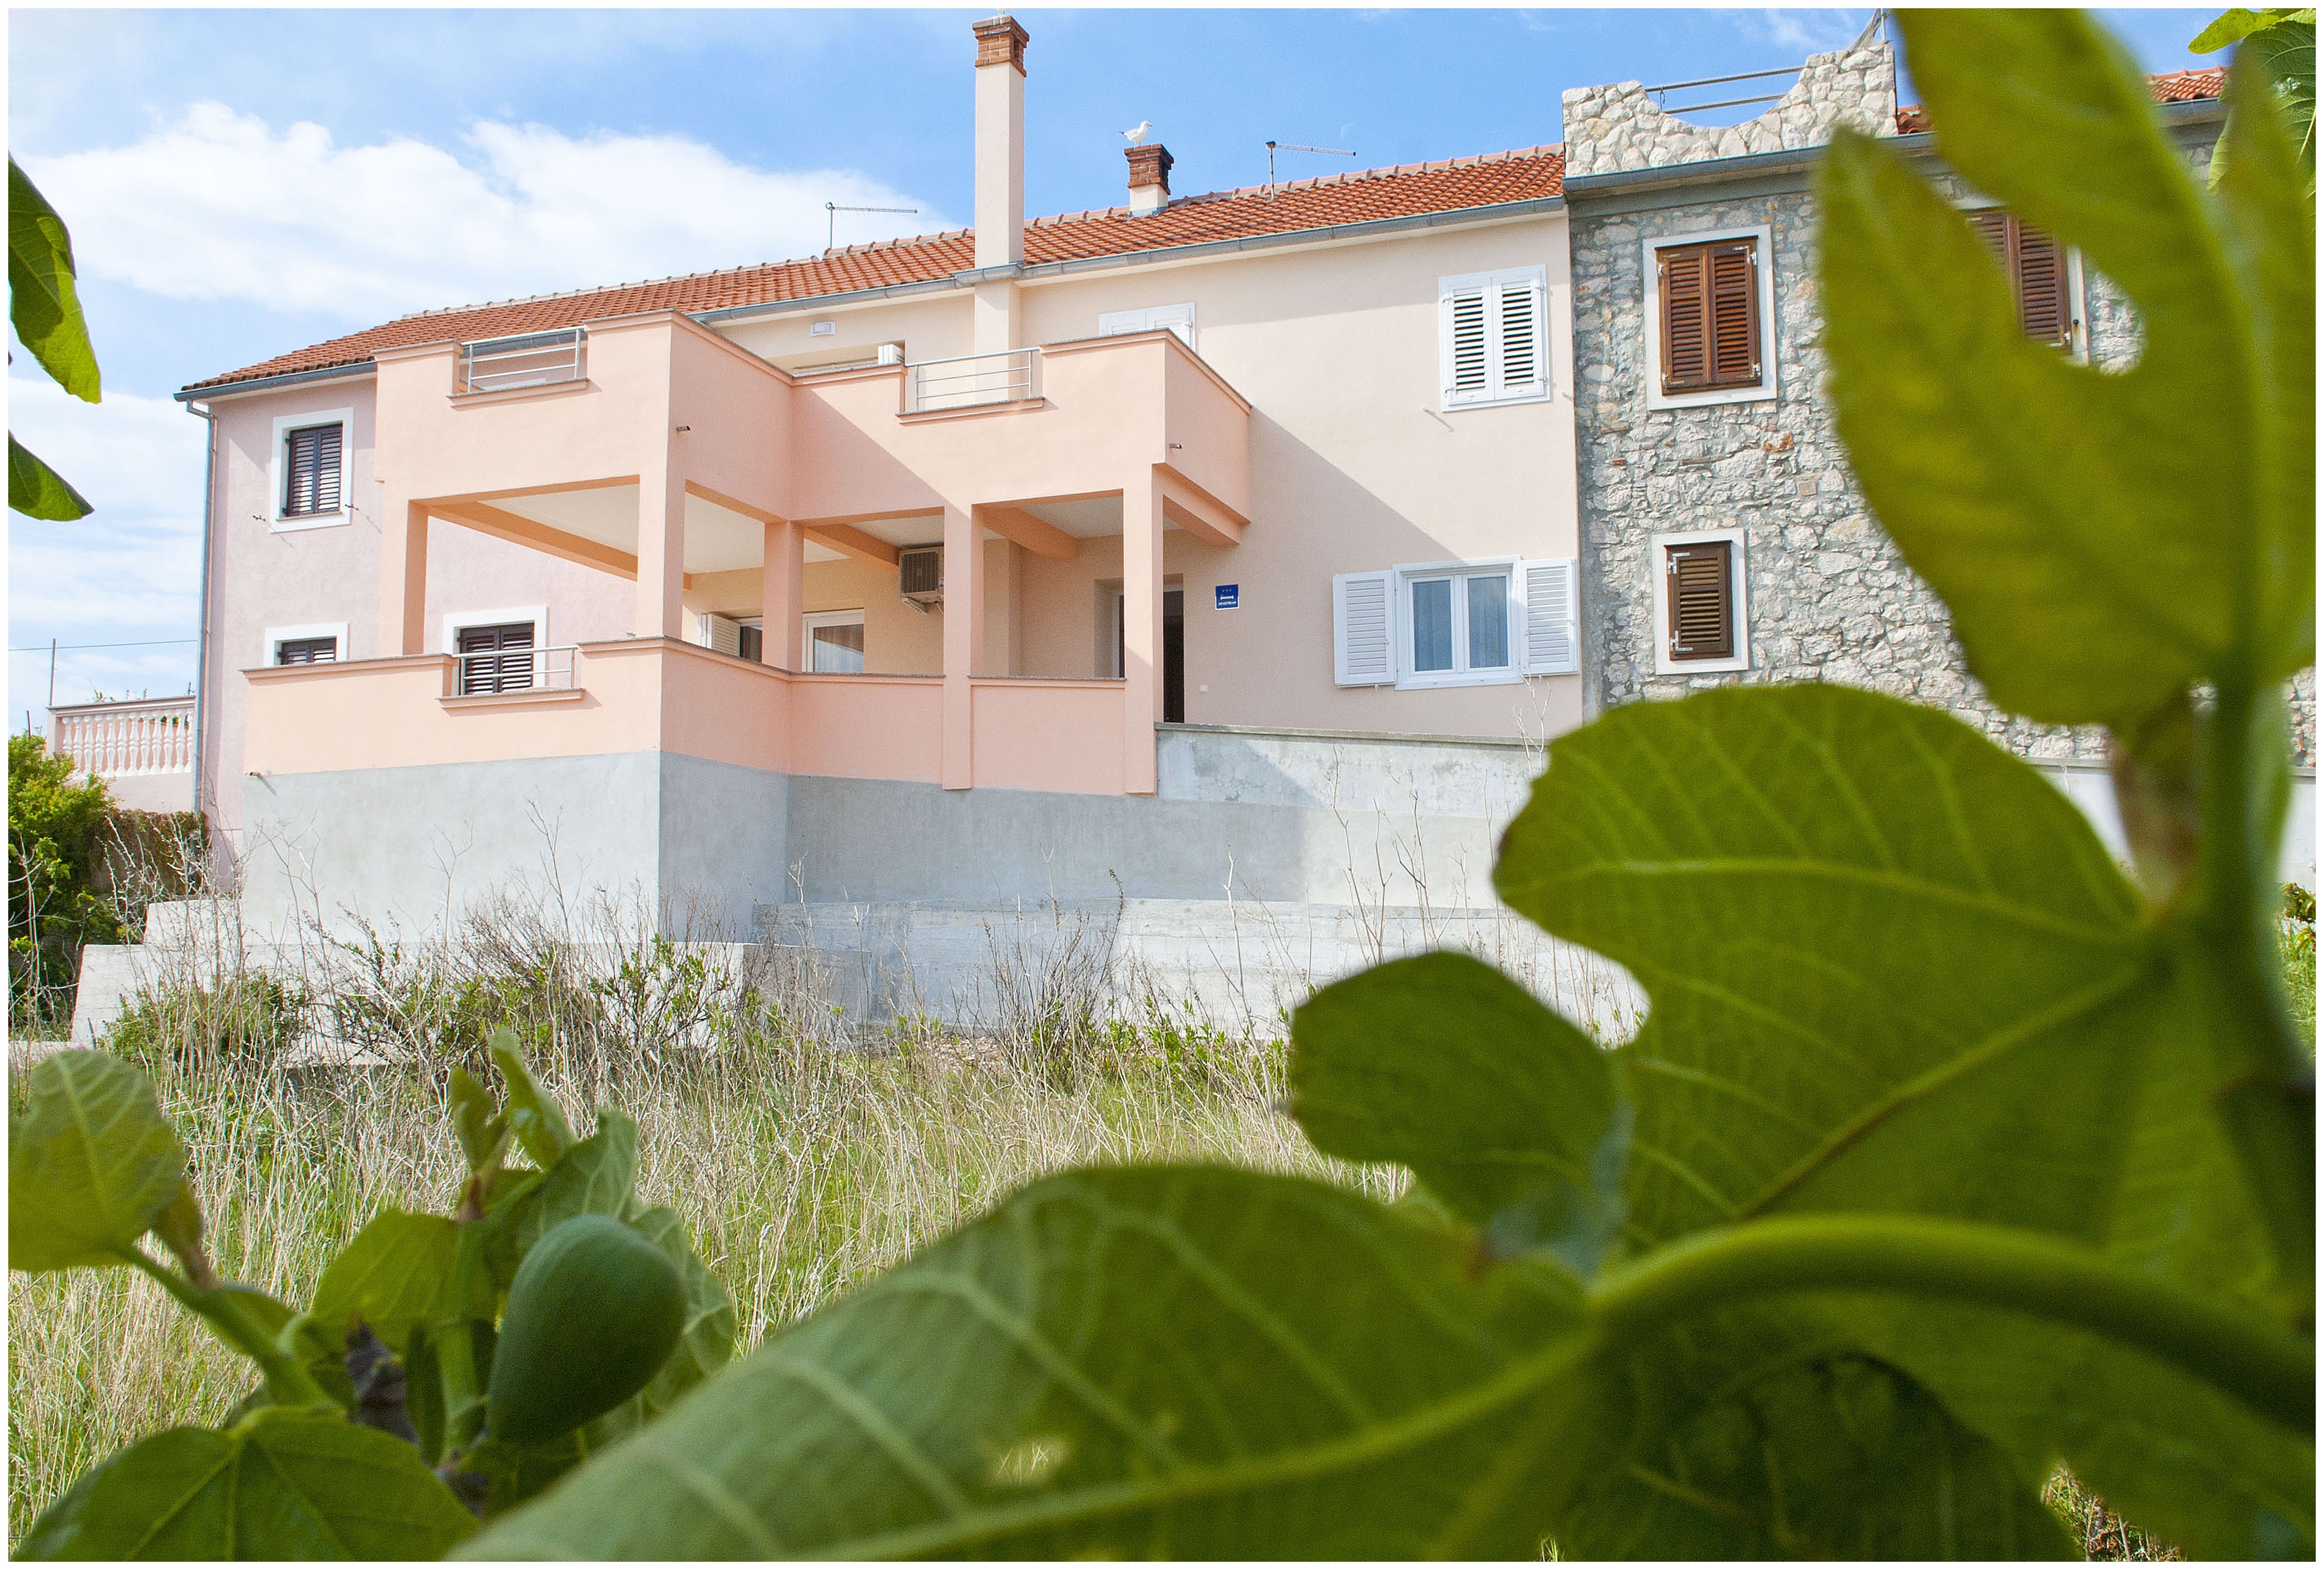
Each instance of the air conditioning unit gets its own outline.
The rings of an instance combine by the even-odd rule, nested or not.
[[[942,602],[942,546],[926,546],[903,549],[899,554],[899,592],[905,600],[924,609]]]

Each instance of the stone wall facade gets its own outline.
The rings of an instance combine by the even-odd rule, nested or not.
[[[1883,43],[1809,57],[1794,86],[1768,110],[1745,124],[1726,127],[1697,126],[1662,111],[1639,82],[1565,90],[1563,97],[1568,179],[1817,146],[1829,142],[1836,126],[1849,125],[1882,135],[1895,131],[1895,72],[1892,51]]]
[[[2098,762],[2103,757],[2103,733],[2039,725],[1998,712],[1968,672],[1942,601],[1905,564],[1859,492],[1830,418],[1816,276],[1816,207],[1803,171],[1794,179],[1674,187],[1617,202],[1570,192],[1584,650],[1591,710],[1732,683],[1837,681],[1944,708],[2027,757]],[[1650,408],[1644,241],[1766,225],[1771,232],[1775,399],[1672,409]],[[1742,673],[1656,675],[1654,535],[1719,528],[1742,531],[1749,668]],[[2138,326],[2130,304],[2099,277],[2087,277],[2084,312],[2094,362],[2126,364],[2137,353]],[[2312,670],[2294,684],[2297,757],[2313,767],[2315,705]],[[2186,132],[2190,158],[2206,160],[2215,125]],[[1973,194],[1955,177],[1939,172],[1939,183],[1957,197]]]

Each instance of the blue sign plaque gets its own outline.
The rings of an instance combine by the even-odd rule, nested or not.
[[[1231,610],[1239,608],[1239,584],[1217,584],[1214,591],[1216,610]]]

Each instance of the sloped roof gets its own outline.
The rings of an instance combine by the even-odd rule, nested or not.
[[[1055,216],[1028,221],[1023,235],[1028,265],[1110,256],[1557,197],[1563,192],[1563,146],[1545,145],[1504,152],[1387,168],[1177,198],[1153,214],[1134,217],[1126,207]],[[586,322],[656,310],[694,312],[772,303],[947,278],[975,266],[973,230],[955,231],[835,250],[807,259],[415,314],[194,383],[186,391],[217,389],[266,377],[363,364],[384,349],[448,341],[466,342],[569,327]]]
[[[2153,75],[2147,78],[2156,102],[2162,104],[2215,99],[2222,95],[2227,73],[2223,67]],[[1907,134],[1930,131],[1930,119],[1922,105],[1900,106],[1895,113],[1898,133]]]

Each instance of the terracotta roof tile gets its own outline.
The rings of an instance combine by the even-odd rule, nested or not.
[[[2227,71],[2222,68],[2211,68],[2149,76],[2148,82],[2157,103],[2174,103],[2218,98],[2223,91]],[[1901,135],[1926,132],[1931,128],[1928,116],[1922,105],[1900,106],[1895,113],[1897,130]]]
[[[1563,147],[1550,146],[1343,174],[1178,198],[1144,217],[1118,207],[1034,219],[1024,229],[1026,262],[1035,264],[1093,258],[1556,197],[1563,192]],[[785,301],[951,277],[974,266],[973,232],[956,231],[829,251],[808,259],[415,314],[191,384],[189,392],[277,375],[365,363],[380,350],[448,340],[464,342],[567,327],[589,321],[661,309],[694,312]]]

